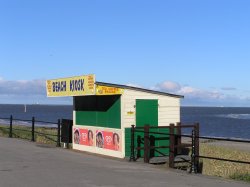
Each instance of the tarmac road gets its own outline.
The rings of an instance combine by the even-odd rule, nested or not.
[[[35,143],[17,139],[6,138],[0,137],[0,187],[42,187],[46,186],[61,187],[117,187],[133,187],[199,187],[209,187],[213,186],[220,187],[249,187],[250,185],[246,183],[199,175],[191,174],[174,170],[159,168],[148,164],[128,162],[124,160],[120,160],[83,153],[76,152],[59,148],[51,148],[39,146]]]

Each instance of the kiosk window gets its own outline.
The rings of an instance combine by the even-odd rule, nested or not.
[[[78,96],[74,97],[74,109],[76,112],[76,124],[79,125],[96,126],[112,128],[121,128],[121,102],[120,95],[114,95],[110,96]]]

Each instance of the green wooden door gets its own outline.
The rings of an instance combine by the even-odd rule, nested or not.
[[[158,126],[158,100],[149,100],[140,99],[136,100],[136,127],[142,127],[146,124],[150,125],[151,126]]]
[[[136,101],[136,127],[142,127],[147,124],[151,126],[158,126],[158,100],[145,100],[139,99],[137,100]],[[169,145],[169,139],[167,135],[162,135],[151,133],[150,134],[150,142],[151,146],[165,146]],[[166,149],[159,148],[157,149],[152,149],[150,152],[150,157],[168,155],[170,150]],[[150,131],[152,132],[169,133],[169,129],[151,129]],[[136,137],[141,136],[143,139],[144,133],[136,133]],[[142,149],[141,154],[142,156],[144,153]]]
[[[158,126],[158,100],[147,100],[140,99],[136,100],[136,127],[143,127],[145,124],[149,124],[151,126]],[[130,156],[131,152],[131,147],[130,149],[131,141],[131,128],[126,128],[125,131],[125,154],[128,158]],[[138,132],[136,132],[135,135],[135,146],[138,146],[137,139],[139,135],[142,139],[144,137],[144,133]],[[143,156],[143,150],[141,150],[141,156]]]
[[[149,100],[139,99],[137,100],[136,101],[136,127],[143,127],[144,125],[157,126],[158,126],[158,100]],[[141,133],[139,132],[135,134],[136,138],[136,143],[139,136],[140,137],[142,138],[142,143],[141,145],[143,148],[144,144],[144,133]],[[142,150],[138,151],[141,152],[138,154],[142,156],[144,155],[144,151]],[[152,149],[151,152],[153,151]]]
[[[136,127],[142,127],[147,124],[151,126],[158,126],[158,100],[147,100],[139,99],[137,100],[136,101]],[[153,140],[152,142],[151,140],[151,146],[165,146],[169,145],[169,138],[167,135],[163,135],[155,134],[151,133],[150,135]],[[131,153],[130,149],[131,141],[131,128],[126,128],[125,131],[125,154],[128,158],[129,157]],[[169,149],[165,149],[160,148],[153,150],[150,151],[150,157],[158,156],[169,155]],[[138,142],[137,143],[138,137],[144,138],[144,133],[140,132],[136,132],[135,135],[135,145],[137,148]],[[169,129],[152,129],[151,132],[169,133]],[[141,150],[139,151],[141,156],[143,158],[144,152],[145,151]],[[140,145],[143,147],[143,144]]]

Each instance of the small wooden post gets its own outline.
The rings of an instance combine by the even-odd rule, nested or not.
[[[36,118],[32,117],[32,137],[31,141],[34,142],[35,142],[35,131],[34,133],[35,125],[35,119]]]
[[[10,123],[9,134],[9,138],[12,138],[12,132],[13,120],[13,116],[11,114],[10,119]]]
[[[174,124],[170,124],[169,135],[170,133],[169,138],[169,144],[170,148],[169,153],[169,166],[170,168],[174,168],[174,155],[175,157],[174,152],[175,148],[174,144],[175,144],[174,127]]]
[[[130,162],[131,160],[135,161],[135,156],[134,152],[135,146],[134,146],[135,132],[135,125],[131,125],[131,149]]]
[[[150,151],[150,147],[149,143],[150,145],[149,134],[149,125],[145,125],[144,128],[144,163],[149,163],[149,158],[150,160],[149,155]]]
[[[61,135],[60,136],[61,130],[60,132],[61,128],[61,124],[60,119],[58,119],[57,128],[57,147],[61,147],[60,139]]]

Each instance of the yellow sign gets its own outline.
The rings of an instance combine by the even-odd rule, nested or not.
[[[127,115],[131,115],[129,116],[134,115],[135,115],[135,112],[133,111],[129,111],[128,110]]]
[[[96,95],[119,95],[123,94],[124,90],[120,88],[113,87],[103,86],[97,85],[96,88]]]
[[[88,75],[84,76],[78,76],[74,77],[57,79],[49,80],[46,81],[47,92],[47,96],[50,97],[70,96],[76,96],[91,95],[95,95],[95,75]]]

